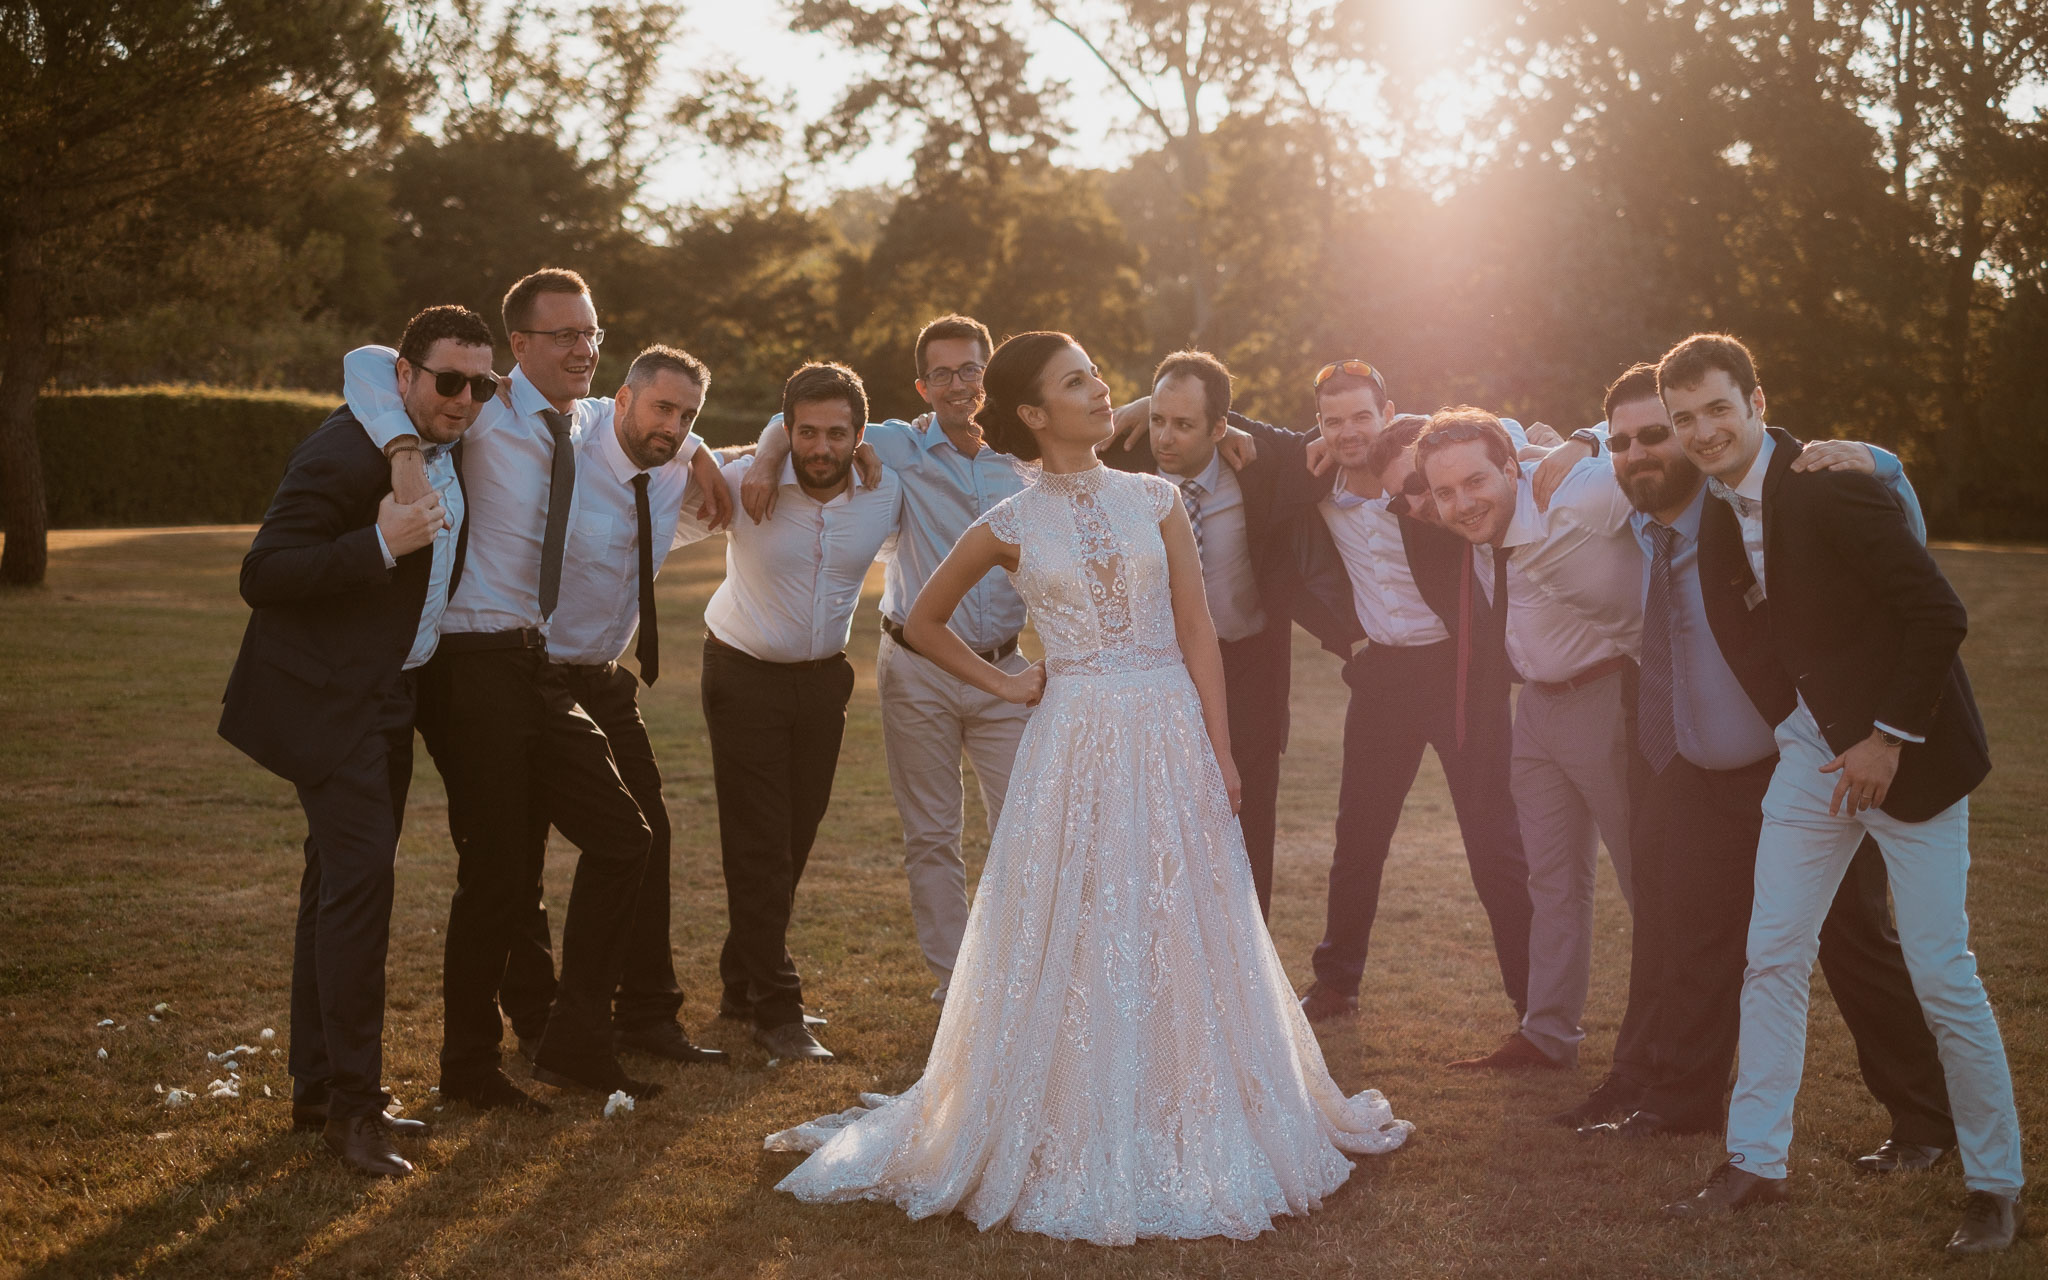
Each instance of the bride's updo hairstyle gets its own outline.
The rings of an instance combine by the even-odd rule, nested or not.
[[[984,404],[977,418],[989,447],[1027,462],[1040,460],[1041,452],[1037,436],[1017,415],[1019,406],[1042,404],[1040,381],[1046,365],[1061,351],[1076,344],[1069,334],[1053,331],[1037,331],[1009,336],[993,353],[983,374]]]

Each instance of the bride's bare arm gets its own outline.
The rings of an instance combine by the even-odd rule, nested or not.
[[[1217,635],[1207,603],[1199,553],[1184,506],[1175,500],[1160,525],[1168,561],[1171,599],[1178,642],[1201,703],[1207,731],[1227,785],[1233,813],[1241,804],[1241,783],[1231,752],[1223,668]]]
[[[1016,548],[1001,541],[986,524],[970,526],[913,601],[903,631],[911,648],[953,676],[1011,702],[1034,706],[1043,692],[1045,676],[1042,664],[1034,664],[1025,671],[1012,675],[979,657],[946,626],[962,598],[991,570],[998,567],[1014,572],[1018,564]]]

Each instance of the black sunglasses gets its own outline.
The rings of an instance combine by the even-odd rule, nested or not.
[[[1651,424],[1643,427],[1631,435],[1609,435],[1608,446],[1611,452],[1618,455],[1627,453],[1634,443],[1639,442],[1646,446],[1654,446],[1663,442],[1671,436],[1671,428],[1664,424]]]
[[[1410,472],[1401,485],[1398,493],[1389,500],[1387,507],[1389,512],[1398,516],[1412,515],[1417,501],[1428,493],[1428,485],[1419,469]]]
[[[422,366],[419,371],[433,375],[436,393],[444,398],[454,398],[467,385],[475,401],[481,404],[492,398],[497,392],[501,379],[493,373],[469,375],[453,370],[436,370]]]

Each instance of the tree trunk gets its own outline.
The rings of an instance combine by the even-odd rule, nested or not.
[[[4,552],[0,552],[0,581],[13,585],[42,584],[47,571],[47,509],[33,410],[50,365],[41,246],[37,235],[17,221],[8,231],[5,247],[6,277],[4,312],[6,346],[4,364],[0,364],[0,528],[4,528]]]

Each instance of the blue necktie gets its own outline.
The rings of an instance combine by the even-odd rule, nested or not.
[[[1654,546],[1645,603],[1638,715],[1638,749],[1655,772],[1661,773],[1677,753],[1675,725],[1675,674],[1673,648],[1674,613],[1672,563],[1677,534],[1675,530],[1652,520],[1648,526]]]

